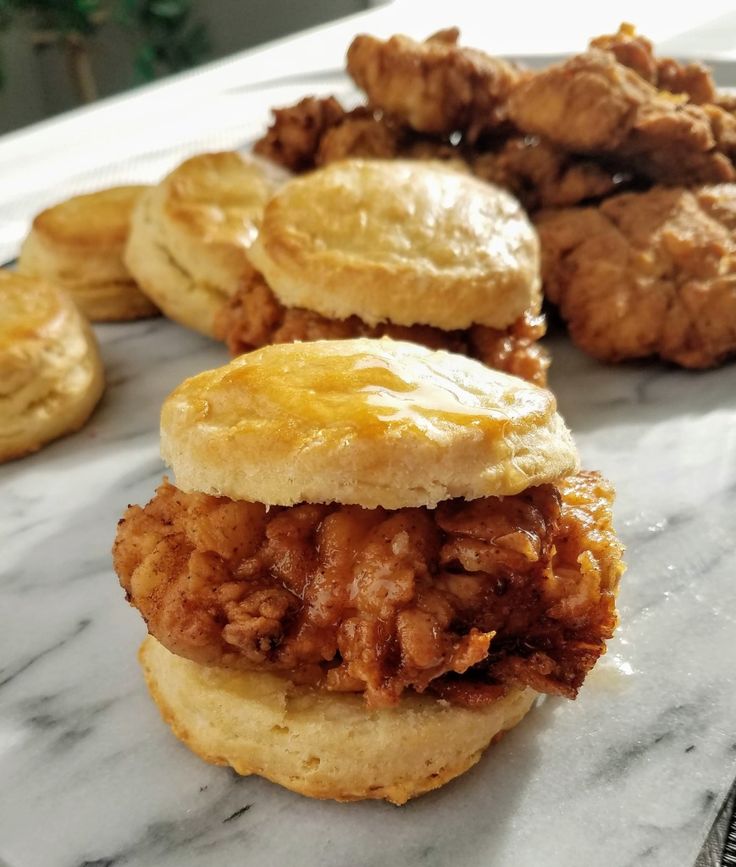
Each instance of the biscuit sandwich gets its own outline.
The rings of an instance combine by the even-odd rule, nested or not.
[[[123,261],[123,253],[129,230],[131,213],[146,186],[121,186],[73,197],[43,211],[35,217],[30,231],[21,248],[18,267],[20,273],[50,281],[67,290],[84,314],[92,321],[116,321],[137,319],[157,315],[159,311],[155,304],[139,289]]]
[[[185,161],[142,197],[135,210],[125,254],[125,263],[143,290],[170,319],[207,335],[212,335],[214,314],[226,299],[235,292],[241,279],[253,272],[245,253],[255,236],[265,202],[288,175],[281,169],[261,158],[245,156],[235,152],[217,152],[197,155]]]
[[[104,373],[97,343],[89,324],[70,297],[56,286],[0,269],[0,463],[35,451],[48,442],[80,428],[88,419],[103,393]]]
[[[304,340],[387,336],[470,355],[493,367],[544,385],[549,358],[537,342],[544,333],[538,238],[519,202],[511,194],[440,161],[352,159],[334,163],[288,182],[266,204],[260,230],[247,254],[255,270],[218,314],[215,332],[235,354],[272,343]]]
[[[187,380],[166,399],[161,414],[161,452],[176,475],[176,486],[166,479],[146,507],[130,506],[118,526],[113,562],[127,597],[148,623],[140,658],[151,695],[176,735],[202,758],[246,774],[258,774],[308,796],[340,800],[385,799],[399,804],[449,781],[472,766],[491,742],[522,719],[541,692],[573,698],[614,631],[622,549],[611,526],[612,488],[597,473],[579,472],[577,451],[550,392],[469,359],[403,341],[363,339],[271,345]]]

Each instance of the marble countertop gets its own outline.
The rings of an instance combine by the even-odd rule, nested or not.
[[[304,799],[257,778],[238,778],[227,770],[206,766],[173,738],[148,698],[134,654],[144,632],[140,616],[126,605],[111,567],[109,551],[117,520],[128,502],[147,501],[164,470],[158,455],[157,429],[160,401],[185,376],[226,361],[224,348],[160,319],[137,324],[97,327],[108,375],[108,390],[92,421],[82,432],[51,445],[37,455],[0,468],[0,521],[3,543],[0,571],[0,863],[9,867],[191,867],[242,864],[341,867],[345,865],[544,865],[548,867],[655,865],[691,867],[736,770],[736,584],[732,557],[736,526],[736,368],[694,375],[654,365],[602,367],[572,348],[563,334],[547,340],[554,354],[551,382],[588,466],[603,470],[618,486],[617,525],[628,549],[629,568],[620,593],[621,630],[576,702],[547,699],[463,778],[402,808],[376,803],[341,805]]]

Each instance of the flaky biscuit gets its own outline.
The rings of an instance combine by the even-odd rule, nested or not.
[[[539,249],[536,233],[517,200],[507,192],[441,163],[415,160],[351,160],[338,162],[288,182],[267,204],[258,238],[249,252],[250,260],[285,306],[306,308],[331,318],[343,319],[355,314],[370,325],[387,320],[400,325],[427,324],[447,330],[466,328],[474,324],[506,329],[526,311],[540,308]]]
[[[0,461],[6,461],[34,451],[49,441],[78,429],[87,421],[104,390],[104,373],[96,340],[88,323],[69,296],[61,290],[36,278],[24,277],[8,271],[0,271]]]
[[[125,255],[125,263],[144,291],[172,320],[211,336],[214,313],[236,289],[241,278],[253,272],[245,253],[255,237],[265,202],[287,176],[281,169],[262,159],[232,152],[205,153],[188,159],[142,197],[135,210]]]
[[[163,403],[161,419],[161,455],[174,470],[178,488],[275,505],[290,505],[300,502],[336,502],[391,509],[428,506],[453,497],[475,498],[516,494],[530,486],[553,482],[577,469],[577,453],[570,434],[556,410],[552,393],[465,357],[402,341],[361,339],[271,345],[239,357],[227,365],[186,380]]]
[[[151,300],[139,290],[123,262],[123,253],[128,234],[131,213],[145,186],[124,186],[106,189],[90,194],[72,197],[38,214],[21,249],[18,266],[19,273],[50,280],[68,291],[85,315],[93,321],[109,321],[135,319],[155,315],[159,312]]]
[[[139,657],[151,695],[176,736],[205,761],[233,767],[240,775],[256,774],[309,797],[339,800],[384,799],[399,804],[443,785],[475,764],[492,741],[522,720],[537,696],[531,689],[515,690],[482,709],[468,709],[427,696],[405,696],[396,708],[367,709],[361,695],[330,693],[295,685],[285,678],[261,672],[237,672],[205,667],[175,655],[149,635],[141,647]]]

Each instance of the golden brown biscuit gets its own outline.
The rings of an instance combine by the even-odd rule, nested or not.
[[[157,315],[159,309],[138,288],[123,262],[123,254],[133,209],[146,186],[122,186],[73,197],[37,214],[21,250],[18,266],[19,273],[50,280],[68,291],[85,315],[92,321],[110,321],[135,319]]]
[[[0,461],[6,461],[34,451],[49,441],[78,429],[87,421],[104,390],[104,374],[96,340],[89,325],[67,294],[53,286],[35,278],[24,277],[8,271],[0,271]]]
[[[286,307],[302,307],[330,318],[344,319],[354,314],[370,325],[387,320],[399,325],[427,324],[446,330],[467,328],[475,324],[505,329],[527,311],[540,309],[539,240],[518,201],[502,190],[439,162],[364,160],[355,159],[338,162],[288,182],[267,204],[258,238],[248,253],[251,261]]]
[[[288,679],[262,672],[238,672],[206,667],[174,655],[149,635],[138,654],[149,689],[163,717],[182,741],[207,762],[232,766],[240,775],[259,774],[289,789],[311,797],[348,801],[363,799],[385,799],[397,804],[442,786],[474,765],[488,746],[504,732],[516,725],[532,707],[537,694],[531,689],[517,689],[481,709],[470,709],[439,700],[433,696],[408,695],[397,707],[367,710],[360,695],[331,693],[293,684]]]
[[[240,279],[253,271],[245,254],[256,233],[266,201],[287,176],[283,170],[262,159],[233,152],[200,154],[187,160],[141,198],[135,210],[125,256],[126,264],[146,294],[173,320],[208,335],[212,335],[212,322],[215,312],[236,289]]]
[[[161,419],[161,454],[174,471],[180,488],[276,505],[331,502],[392,509],[435,505],[444,499],[513,495],[528,487],[554,481],[574,471],[578,464],[577,452],[551,393],[462,356],[434,351],[407,342],[362,339],[272,345],[240,357],[224,367],[199,374],[180,385],[164,402]]]

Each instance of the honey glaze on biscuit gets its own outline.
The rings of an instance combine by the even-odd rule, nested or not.
[[[208,397],[193,396],[184,385],[184,400],[179,402],[189,421],[205,425],[216,418],[217,427],[231,427],[235,436],[240,426],[250,427],[262,419],[283,419],[281,427],[284,436],[304,436],[307,430],[351,429],[363,436],[378,436],[410,426],[430,436],[441,436],[444,425],[471,426],[488,435],[496,434],[512,418],[526,417],[532,423],[545,419],[554,409],[554,397],[548,392],[501,375],[493,382],[474,383],[472,369],[467,370],[468,362],[446,353],[435,354],[418,349],[398,357],[374,341],[370,352],[343,349],[336,343],[324,344],[332,350],[319,355],[297,344],[280,346],[278,359],[269,354],[267,363],[260,363],[263,352],[257,351],[208,376],[199,375],[197,392]]]

